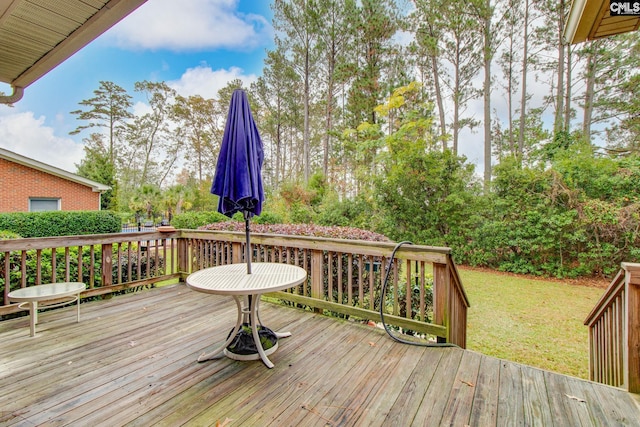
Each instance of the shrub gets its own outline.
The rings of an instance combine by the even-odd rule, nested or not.
[[[349,227],[330,227],[311,224],[254,224],[252,221],[251,228],[251,232],[256,233],[261,233],[278,234],[296,236],[305,236],[357,240],[378,241],[389,241],[389,239],[383,235],[370,231]],[[245,232],[245,226],[243,222],[229,221],[224,222],[212,223],[200,228],[204,230]]]
[[[175,215],[172,219],[171,224],[178,229],[197,229],[202,226],[212,223],[227,221],[229,218],[222,214],[215,211],[206,211],[204,212],[188,212]]]
[[[0,230],[0,240],[3,240],[18,239],[22,237],[16,233],[10,231],[4,230]]]
[[[257,224],[279,224],[284,222],[282,216],[276,213],[270,212],[263,212],[259,216],[255,216],[250,220]]]
[[[0,229],[16,233],[24,238],[95,234],[112,233],[121,231],[121,223],[118,215],[109,211],[49,211],[47,212],[30,212],[6,213],[0,214]]]
[[[336,195],[332,195],[327,197],[323,200],[322,209],[317,216],[317,222],[322,225],[329,226],[349,226],[361,228],[369,228],[369,218],[373,209],[363,198],[347,199],[339,201]]]

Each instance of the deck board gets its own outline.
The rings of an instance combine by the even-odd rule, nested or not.
[[[260,361],[240,362],[224,358],[197,364],[197,356],[222,344],[234,322],[236,309],[232,299],[193,292],[183,284],[81,304],[81,322],[76,324],[74,305],[41,313],[36,337],[30,338],[28,316],[0,322],[0,426],[66,425],[119,426],[211,426],[229,419],[227,426],[393,426],[614,425],[640,426],[638,396],[607,386],[577,379],[455,348],[427,348],[403,345],[388,338],[384,331],[354,322],[263,302],[260,317],[272,329],[292,331],[293,336],[279,341],[279,349],[270,357],[276,366],[268,370]]]

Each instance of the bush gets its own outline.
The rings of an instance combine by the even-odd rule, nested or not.
[[[254,224],[252,221],[251,228],[251,232],[256,233],[279,234],[293,236],[305,236],[331,238],[353,240],[380,241],[386,242],[390,240],[386,236],[366,230],[350,227],[334,227],[322,226],[311,224]],[[200,229],[215,231],[228,231],[245,232],[245,226],[244,222],[230,221],[215,223],[204,226]]]
[[[339,201],[336,195],[332,195],[325,198],[322,204],[322,209],[317,216],[317,223],[326,226],[349,226],[361,228],[369,228],[369,218],[373,209],[363,198],[347,199]]]
[[[257,224],[280,224],[284,222],[282,216],[276,213],[270,212],[263,212],[259,216],[255,216],[250,220]]]
[[[171,224],[178,229],[197,229],[202,226],[213,223],[225,221],[229,220],[229,218],[219,212],[213,211],[207,211],[203,212],[188,212],[175,215],[172,219]]]
[[[109,211],[48,211],[46,212],[30,212],[6,213],[0,214],[0,229],[16,233],[24,238],[96,234],[121,232],[121,223],[118,215]]]
[[[0,230],[0,240],[3,240],[18,239],[22,237],[16,233],[9,231],[4,230]]]

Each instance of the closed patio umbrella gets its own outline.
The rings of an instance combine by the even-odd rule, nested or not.
[[[247,273],[251,274],[250,222],[250,218],[261,213],[264,196],[261,173],[262,164],[264,157],[261,138],[251,112],[249,103],[246,93],[240,89],[236,89],[232,95],[228,115],[213,182],[211,192],[219,196],[218,211],[231,218],[236,212],[242,212],[245,220],[246,245],[245,256],[247,264]]]

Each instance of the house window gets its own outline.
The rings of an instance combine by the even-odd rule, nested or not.
[[[60,210],[60,198],[29,198],[29,211],[31,212],[52,211],[56,211]]]

